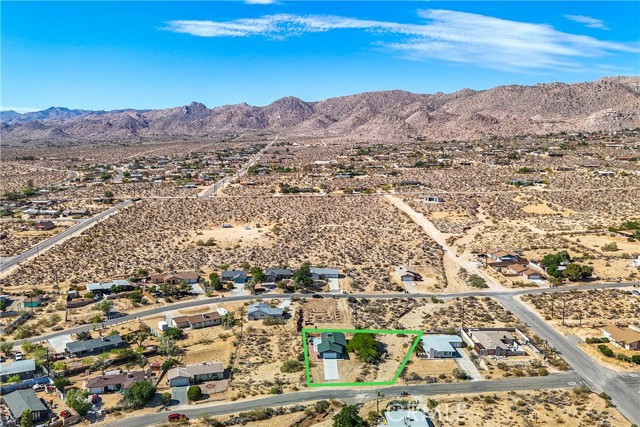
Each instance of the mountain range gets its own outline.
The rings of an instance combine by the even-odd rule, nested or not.
[[[606,77],[595,81],[572,84],[552,83],[529,86],[509,85],[480,91],[465,89],[452,93],[419,94],[398,90],[370,92],[309,102],[293,97],[285,97],[263,107],[251,106],[244,103],[210,108],[196,102],[180,107],[155,110],[137,110],[131,109],[108,111],[75,110],[54,107],[41,111],[21,114],[11,111],[0,112],[0,137],[6,142],[81,140],[95,141],[180,136],[204,137],[231,132],[256,131],[272,131],[283,135],[316,136],[332,136],[388,140],[418,136],[436,140],[449,139],[471,139],[492,136],[505,136],[529,134],[544,134],[563,131],[609,131],[640,127],[640,77]]]

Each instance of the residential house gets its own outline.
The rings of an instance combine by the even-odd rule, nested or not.
[[[149,283],[158,284],[170,284],[175,285],[179,284],[184,281],[187,284],[194,284],[198,283],[199,277],[198,272],[194,271],[175,271],[168,273],[154,274],[150,275]]]
[[[72,356],[81,357],[93,354],[97,354],[117,348],[123,344],[123,341],[120,335],[116,334],[93,339],[66,343],[66,353]]]
[[[424,200],[429,203],[444,203],[444,198],[437,196],[426,196]]]
[[[606,337],[610,339],[611,342],[618,347],[633,351],[640,350],[640,332],[637,331],[628,327],[623,328],[614,325],[610,325],[603,328],[603,332]]]
[[[342,359],[346,354],[346,348],[347,342],[344,333],[338,332],[325,332],[321,334],[321,341],[317,346],[318,356],[323,359]]]
[[[124,391],[128,389],[136,383],[144,380],[148,377],[148,373],[143,371],[135,371],[131,372],[120,372],[93,377],[85,380],[85,389],[89,391],[90,394],[100,394],[109,392]]]
[[[285,268],[267,268],[265,272],[265,282],[278,282],[284,280],[291,279],[295,271]]]
[[[519,339],[525,342],[529,341],[515,328],[474,328],[466,330],[463,336],[479,355],[486,356],[518,356],[526,354],[520,344]]]
[[[422,279],[421,275],[417,272],[405,266],[398,266],[400,267],[396,268],[396,272],[402,281],[421,281]]]
[[[267,319],[282,318],[284,313],[283,308],[273,307],[269,304],[262,302],[257,302],[248,306],[248,320],[256,320]]]
[[[41,303],[42,305],[42,301],[40,298],[36,297],[29,297],[24,299],[22,303],[25,308],[35,308],[40,307]]]
[[[32,420],[34,425],[42,424],[48,420],[49,416],[49,409],[44,404],[36,395],[32,389],[23,389],[14,391],[3,396],[2,397],[6,406],[9,410],[13,418],[17,420],[21,419],[23,413],[27,410],[31,411]]]
[[[31,379],[35,374],[36,370],[35,359],[25,359],[23,360],[15,361],[10,364],[4,364],[0,363],[0,382],[6,382],[10,378],[16,375],[18,375],[21,380]]]
[[[42,221],[35,224],[35,230],[40,231],[47,231],[52,230],[56,228],[55,224],[51,221]]]
[[[112,288],[116,287],[122,291],[129,291],[134,289],[134,286],[127,280],[117,279],[110,282],[102,283],[89,283],[85,286],[87,291],[96,294],[109,294],[112,292]]]
[[[224,378],[224,368],[222,362],[203,362],[205,363],[189,365],[181,367],[174,367],[167,372],[167,381],[171,387],[186,386],[202,381],[222,379]]]
[[[423,335],[421,341],[423,352],[419,353],[419,356],[431,359],[438,358],[449,358],[458,357],[459,355],[457,348],[462,348],[466,346],[462,338],[457,335],[436,334]]]
[[[601,171],[597,171],[597,175],[600,176],[610,177],[615,175],[615,173],[614,171],[606,170],[599,170]]]
[[[217,312],[210,312],[212,313],[199,314],[187,316],[181,316],[175,317],[170,321],[172,327],[181,328],[189,328],[196,329],[213,326],[220,325],[221,323],[221,315]]]
[[[519,256],[517,254],[498,249],[494,250],[496,251],[489,252],[486,254],[488,258],[492,259],[498,262],[516,262],[519,260]]]
[[[221,273],[221,280],[224,282],[232,282],[236,284],[242,284],[246,283],[248,279],[247,272],[242,270],[226,270]]]
[[[339,272],[337,269],[327,268],[323,268],[311,267],[310,270],[313,280],[324,280],[332,278],[339,278]]]
[[[78,209],[74,210],[65,210],[62,212],[62,216],[65,217],[69,217],[86,216],[90,215],[90,211],[86,209]]]
[[[509,272],[515,275],[524,277],[530,280],[540,280],[545,277],[539,272],[527,266],[521,264],[513,263],[515,264],[510,264],[507,268]]]

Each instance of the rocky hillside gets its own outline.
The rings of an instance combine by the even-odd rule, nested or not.
[[[387,140],[412,136],[422,136],[433,139],[476,138],[491,135],[542,134],[551,132],[609,130],[640,127],[640,77],[609,77],[592,82],[573,84],[554,83],[531,86],[502,86],[483,91],[463,90],[454,93],[416,94],[404,91],[389,91],[365,93],[313,102],[306,102],[294,97],[286,97],[262,107],[239,104],[210,108],[195,102],[186,106],[160,110],[146,110],[90,111],[53,108],[33,113],[2,112],[0,135],[4,141],[49,140],[99,140],[165,136],[201,136],[240,131],[271,131],[286,135],[327,136],[345,136]]]

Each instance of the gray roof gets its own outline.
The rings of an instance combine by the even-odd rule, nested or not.
[[[119,286],[125,288],[133,286],[128,280],[121,279],[117,279],[110,282],[102,283],[90,283],[86,285],[86,291],[95,291],[99,290],[102,291],[107,290],[111,290],[115,286]]]
[[[111,288],[116,285],[112,282],[107,282],[109,283],[89,283],[85,286],[87,291],[106,290],[111,290]]]
[[[47,407],[42,402],[35,394],[33,390],[29,389],[25,389],[23,390],[18,390],[7,394],[3,397],[4,401],[14,418],[19,418],[25,410],[29,410],[33,412],[38,411],[48,411]]]
[[[436,351],[444,352],[445,351],[455,351],[451,343],[462,343],[463,341],[461,337],[457,335],[447,335],[437,334],[431,335],[423,335],[421,339],[423,346],[424,350],[427,351],[432,348]]]
[[[26,372],[30,372],[35,371],[35,359],[26,359],[24,360],[16,361],[8,365],[0,363],[0,376],[10,376]]]
[[[275,276],[282,275],[293,275],[294,272],[292,270],[285,268],[267,268],[265,272],[267,276],[272,275],[277,275]]]
[[[104,337],[93,339],[88,340],[71,342],[66,344],[66,348],[68,352],[73,353],[78,353],[84,351],[94,351],[103,348],[111,347],[120,345],[123,341],[120,335],[109,335]]]
[[[321,268],[311,267],[310,270],[311,273],[314,274],[326,276],[327,275],[338,275],[339,273],[338,269],[328,268]]]
[[[174,367],[167,372],[168,378],[170,380],[177,378],[192,378],[197,375],[214,374],[219,374],[224,373],[224,367],[222,362],[205,362],[205,363],[189,365],[181,367]]]
[[[242,270],[224,270],[221,275],[221,279],[226,280],[230,280],[234,279],[238,277],[243,278],[243,279],[247,277],[247,272],[246,272]]]
[[[284,310],[281,308],[272,307],[270,304],[262,302],[256,302],[256,303],[249,305],[247,310],[248,314],[256,312],[263,312],[269,315],[276,316],[280,316],[283,314]]]

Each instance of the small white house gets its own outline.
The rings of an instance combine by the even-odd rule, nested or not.
[[[161,333],[162,332],[166,331],[169,327],[168,323],[165,321],[159,321],[158,324],[158,329]]]
[[[195,382],[210,380],[218,380],[224,378],[224,368],[222,362],[203,362],[205,363],[189,365],[182,367],[177,367],[170,369],[167,373],[167,381],[171,387],[182,386],[187,386]]]
[[[420,356],[431,359],[438,358],[452,358],[458,356],[457,348],[461,348],[465,347],[465,343],[461,337],[457,335],[443,335],[440,334],[436,335],[423,335],[421,340],[423,351]]]
[[[426,196],[424,200],[428,203],[444,203],[444,198],[437,196]]]
[[[311,267],[310,272],[313,280],[324,280],[332,278],[339,278],[339,272],[337,269],[329,268],[323,268]]]

